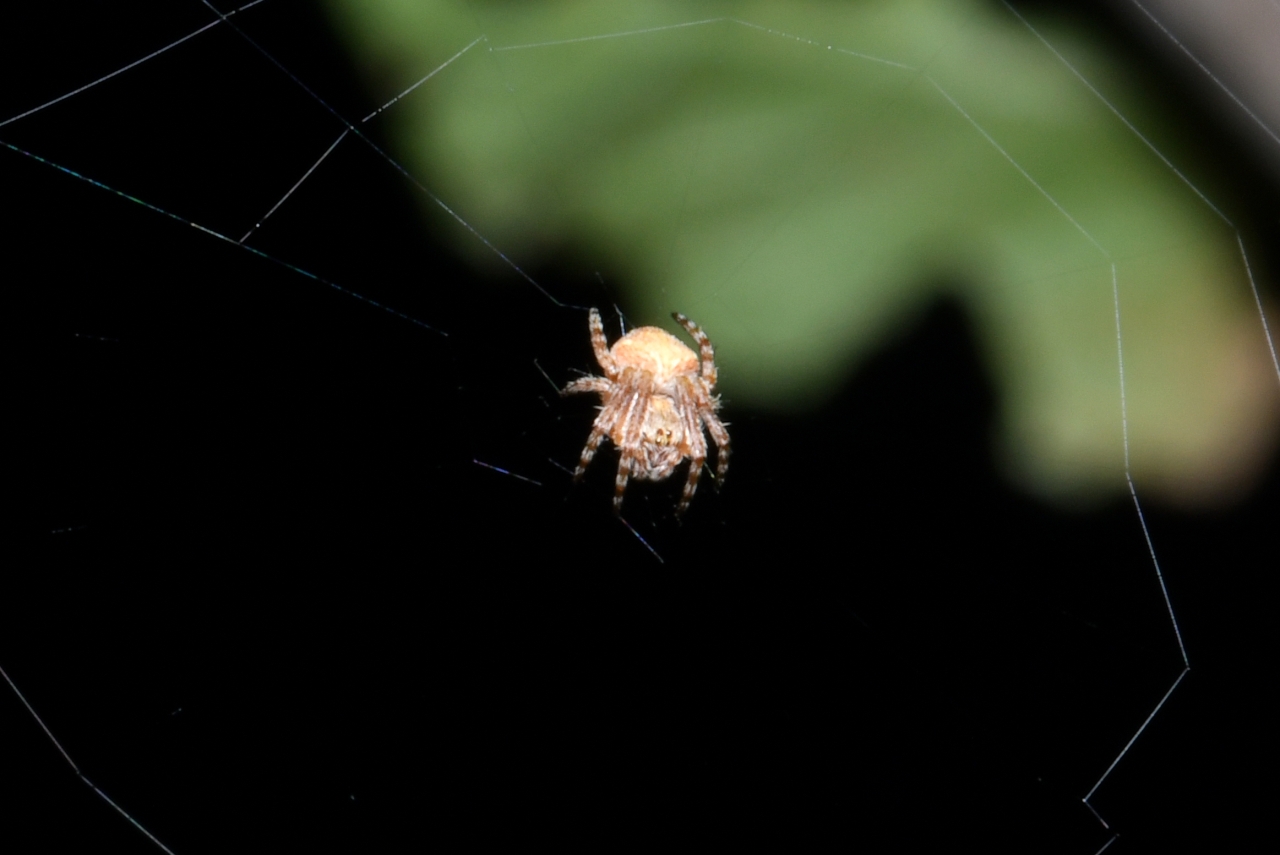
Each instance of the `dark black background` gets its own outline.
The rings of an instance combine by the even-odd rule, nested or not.
[[[0,662],[86,773],[175,852],[358,851],[549,844],[607,849],[636,842],[705,847],[751,842],[793,849],[816,837],[878,853],[972,842],[984,851],[1093,853],[1111,837],[1080,802],[1180,673],[1182,662],[1132,503],[1064,513],[1019,495],[996,475],[991,448],[995,401],[961,306],[938,302],[815,413],[783,418],[726,405],[736,455],[723,493],[706,483],[682,524],[671,519],[676,485],[641,486],[627,494],[627,516],[661,561],[609,513],[610,454],[576,490],[568,480],[593,412],[587,399],[562,401],[553,389],[592,365],[584,311],[558,306],[500,263],[480,273],[460,263],[460,231],[425,234],[411,188],[364,146],[345,144],[250,243],[425,324],[412,323],[181,222],[240,237],[342,128],[225,26],[42,114],[0,128],[0,139],[178,215],[161,214],[3,148],[6,328],[11,342],[11,505],[21,506],[0,585]],[[1280,477],[1275,465],[1244,505],[1198,516],[1146,503],[1147,521],[1194,667],[1092,802],[1121,836],[1109,852],[1226,851],[1259,835],[1271,806],[1260,780],[1275,758],[1267,680],[1273,673],[1275,537]],[[210,20],[199,3],[25,9],[3,29],[3,118],[75,88]],[[79,782],[14,696],[0,691],[0,845],[6,852],[157,851]],[[376,103],[308,5],[275,1],[236,19],[343,116],[364,116]],[[1237,208],[1260,270],[1270,270],[1275,193],[1204,107],[1194,114],[1223,194]],[[570,252],[526,271],[566,304],[611,306],[618,297]],[[1089,20],[1176,100],[1186,79],[1101,16]]]

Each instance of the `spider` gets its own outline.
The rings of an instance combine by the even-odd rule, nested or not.
[[[598,393],[603,401],[573,477],[579,482],[602,440],[607,436],[620,451],[613,503],[614,512],[619,515],[629,477],[653,481],[667,479],[681,462],[690,458],[688,477],[676,511],[677,517],[685,512],[694,494],[707,453],[704,426],[717,447],[717,481],[722,482],[728,467],[729,437],[724,423],[718,418],[719,397],[713,394],[717,378],[713,346],[701,328],[681,313],[673,313],[673,318],[684,327],[700,348],[701,372],[698,356],[675,336],[657,327],[642,327],[632,330],[609,347],[598,310],[590,309],[589,326],[595,356],[605,376],[585,376],[568,384],[560,394]]]

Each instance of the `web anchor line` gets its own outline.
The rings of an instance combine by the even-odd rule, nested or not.
[[[239,239],[238,243],[242,245],[260,228],[311,175],[332,152],[336,149],[338,145],[349,133],[349,129],[345,129],[323,153],[270,209]]]
[[[1154,144],[1147,136],[1140,132],[1138,128],[1077,69],[1023,16],[1006,0],[1003,4],[1077,79],[1097,99],[1153,154],[1177,177],[1209,208],[1231,228],[1236,228],[1228,217],[1180,170]]]
[[[219,22],[213,21],[188,34],[88,83],[18,114],[0,121],[0,128],[46,109],[86,91],[152,59],[216,26]]]
[[[1170,623],[1177,641],[1182,668],[1162,697],[1083,798],[1083,802],[1105,828],[1111,828],[1089,801],[1164,706],[1190,670],[1190,661],[1173,607],[1167,584],[1159,564],[1131,471],[1119,294],[1114,263],[1112,275],[1121,401],[1125,478],[1157,578]],[[1216,215],[1234,232],[1247,279],[1259,316],[1263,334],[1278,381],[1280,381],[1280,358],[1240,230],[1216,205],[1141,132],[1063,55],[1024,17],[1006,0],[1005,6],[1104,106]],[[1276,143],[1280,143],[1280,137],[1185,45],[1138,0],[1130,0],[1140,11],[1256,124]],[[1098,852],[1108,848],[1118,835],[1114,834]]]
[[[133,196],[122,190],[92,178],[0,139],[0,146],[57,170],[71,177],[118,196],[153,212],[193,228],[218,239],[224,241],[300,275],[306,277],[366,304],[437,334],[447,336],[445,332],[414,317],[356,291],[338,284],[306,269],[283,260],[168,210]]]
[[[225,14],[203,0],[203,4],[216,15],[217,19],[135,60],[69,92],[6,119],[0,119],[0,128],[33,115],[106,82],[188,41],[220,24],[231,28],[344,125],[345,129],[275,204],[238,240],[165,209],[1,139],[0,146],[54,168],[66,174],[239,247],[245,250],[432,332],[448,335],[441,330],[352,289],[339,285],[301,267],[270,255],[249,245],[247,241],[298,189],[328,157],[348,134],[353,133],[477,238],[521,276],[557,305],[567,305],[556,299],[508,256],[491,243],[482,234],[334,109],[231,21],[231,17],[259,4],[263,0],[255,0]],[[485,39],[480,36],[405,90],[366,116],[362,123],[371,119],[410,93]]]
[[[460,214],[361,131],[359,127],[346,118],[292,72],[280,61],[206,0],[200,1],[219,17],[222,21],[326,111],[345,126],[346,130],[358,138],[477,239],[516,273],[530,284],[557,307],[583,309],[588,307],[564,303],[553,295],[511,258],[494,244]],[[365,122],[405,96],[480,43],[488,41],[482,34],[424,77],[366,117]]]
[[[1008,1],[1004,0],[1004,5],[1019,21],[1101,103],[1155,156],[1216,215],[1234,232],[1251,292],[1258,310],[1264,336],[1278,381],[1280,381],[1280,359],[1267,316],[1245,247],[1240,229],[1221,209],[1217,207],[1199,187],[1165,155],[1087,78],[1024,17]],[[1199,60],[1137,0],[1133,0],[1134,4],[1217,85],[1276,141],[1280,140],[1266,125]]]
[[[1240,233],[1237,231],[1236,237],[1251,289],[1260,317],[1263,333],[1268,345],[1273,365],[1277,376],[1277,380],[1280,381],[1280,359],[1277,355],[1277,350],[1274,338],[1271,332],[1266,313],[1259,290],[1250,265]]]
[[[1089,801],[1162,709],[1190,669],[1190,663],[1165,579],[1161,569],[1132,475],[1128,421],[1128,410],[1117,267],[1110,254],[1095,237],[994,138],[983,126],[931,77],[925,78],[975,130],[1001,155],[1093,246],[1106,258],[1110,266],[1116,340],[1124,469],[1125,478],[1157,579],[1170,624],[1177,642],[1182,665],[1180,672],[1100,777],[1082,798],[1082,802],[1111,835],[1095,855],[1099,855],[1113,844],[1119,836]],[[1106,105],[1111,106],[1092,85],[1021,16],[1010,7],[1011,12]],[[1231,223],[1184,175],[1161,157],[1171,169],[1225,221]],[[1154,148],[1129,122],[1123,122],[1150,148]]]
[[[1170,623],[1175,635],[1182,664],[1181,670],[1162,696],[1094,784],[1082,798],[1082,802],[1106,829],[1112,830],[1112,836],[1098,851],[1098,855],[1109,847],[1119,836],[1094,807],[1090,800],[1119,764],[1162,709],[1190,670],[1190,661],[1164,576],[1157,558],[1151,536],[1132,476],[1130,457],[1122,330],[1117,271],[1114,262],[1111,269],[1122,424],[1125,478],[1159,585]]]
[[[271,217],[318,168],[347,136],[356,129],[348,122],[343,130],[320,156],[267,212],[239,241],[243,243]],[[416,82],[361,119],[359,124],[365,124],[399,101],[432,78],[485,38],[481,36],[474,40]]]
[[[1101,776],[1081,800],[1104,827],[1114,833],[1098,851],[1099,855],[1117,839],[1118,835],[1092,805],[1090,799],[1124,757],[1164,706],[1190,669],[1190,663],[1165,579],[1159,563],[1151,536],[1132,476],[1128,420],[1128,409],[1117,267],[1107,251],[1048,191],[1032,178],[1025,168],[943,89],[930,78],[930,82],[965,119],[1042,195],[1097,249],[1108,259],[1110,266],[1116,340],[1124,468],[1125,480],[1132,499],[1146,546],[1154,568],[1168,617],[1176,639],[1182,663],[1181,671]]]
[[[158,848],[168,855],[176,854],[102,790],[82,771],[52,732],[2,666],[0,666],[0,674],[56,749],[80,780],[117,813],[155,844]]]
[[[1251,120],[1275,143],[1280,144],[1280,136],[1228,86],[1167,27],[1162,23],[1138,0],[1131,0],[1132,4],[1145,16],[1195,65]]]
[[[632,524],[622,517],[618,516],[618,520],[660,564],[666,564],[661,555],[635,528]]]

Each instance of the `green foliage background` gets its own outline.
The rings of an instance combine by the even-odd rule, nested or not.
[[[1277,389],[1234,232],[1008,10],[977,0],[718,2],[563,0],[557,2],[330,0],[333,15],[378,92],[395,93],[475,42],[388,113],[399,130],[396,155],[491,242],[526,266],[549,252],[571,250],[617,285],[635,323],[660,323],[677,308],[711,331],[722,362],[722,390],[736,407],[795,409],[820,404],[870,352],[941,292],[960,298],[975,321],[1000,400],[1003,427],[996,438],[1011,475],[1036,493],[1075,502],[1123,491],[1123,458],[1112,263],[1119,291],[1134,473],[1145,489],[1194,504],[1230,496],[1261,464],[1276,438]],[[1037,20],[1041,32],[1138,127],[1176,157],[1179,141],[1099,48],[1065,24]],[[427,199],[423,207],[437,228],[458,228],[457,245],[485,266],[497,258]]]

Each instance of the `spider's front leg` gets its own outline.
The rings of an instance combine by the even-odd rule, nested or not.
[[[679,502],[676,509],[677,518],[683,516],[693,498],[707,454],[707,446],[702,430],[697,401],[697,389],[692,381],[683,377],[678,384],[678,404],[677,409],[681,416],[683,432],[688,446],[683,450],[690,461],[687,479]]]
[[[596,359],[608,378],[613,379],[617,373],[616,363],[609,349],[608,342],[605,334],[601,317],[597,309],[593,307],[589,311],[589,327],[593,349]]]
[[[605,378],[589,376],[580,378],[569,383],[560,392],[561,397],[579,393],[596,393],[605,398],[612,388],[612,383]]]
[[[628,483],[631,466],[631,458],[625,449],[620,449],[619,465],[615,480],[615,493],[613,501],[614,514],[620,517],[624,494]]]
[[[673,312],[672,317],[686,330],[699,346],[701,366],[701,376],[706,382],[708,389],[713,389],[717,382],[718,374],[714,359],[714,348],[706,334],[699,325],[680,312]]]
[[[603,439],[611,430],[614,418],[606,408],[596,419],[573,476],[574,483],[580,481]],[[579,393],[595,393],[601,395],[602,399],[608,400],[613,388],[612,382],[605,378],[590,376],[580,378],[567,384],[560,392],[561,396]]]
[[[730,439],[726,427],[712,408],[708,407],[701,412],[701,417],[716,446],[717,466],[717,489],[723,485],[729,462],[730,452]]]
[[[584,475],[606,433],[602,430],[593,429],[583,450],[573,476],[574,483],[580,482]]]
[[[677,518],[682,516],[688,508],[695,493],[701,470],[705,462],[705,456],[696,456],[691,459],[689,467],[688,477],[676,510]]]

